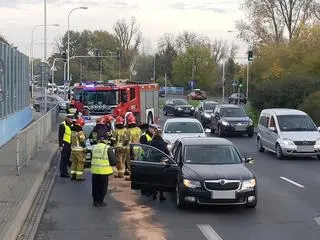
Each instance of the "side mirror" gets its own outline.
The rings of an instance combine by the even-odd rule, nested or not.
[[[245,157],[244,159],[245,163],[248,163],[253,164],[254,163],[254,159],[251,157]]]
[[[317,128],[320,133],[320,127]]]
[[[276,128],[274,127],[269,127],[268,129],[273,132],[276,132]]]

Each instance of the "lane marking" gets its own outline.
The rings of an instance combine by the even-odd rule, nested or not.
[[[320,217],[314,217],[314,221],[319,225],[320,225]]]
[[[223,240],[215,231],[210,225],[206,224],[198,224],[197,226],[202,233],[205,237],[208,240]]]
[[[281,177],[283,176],[279,177],[283,180],[284,180],[298,187],[303,188],[304,188],[304,186],[296,182],[285,177]]]

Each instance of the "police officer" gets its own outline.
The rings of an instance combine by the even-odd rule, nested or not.
[[[155,133],[150,144],[152,146],[160,150],[165,153],[165,154],[170,155],[170,152],[168,148],[168,144],[167,142],[163,140],[162,135],[162,129],[158,127],[155,131]],[[162,191],[160,191],[159,194],[159,200],[162,201],[166,200]],[[153,193],[153,198],[154,200],[158,198],[157,197],[158,193],[156,192]]]
[[[130,139],[129,143],[138,143],[140,142],[140,138],[142,134],[142,133],[141,129],[137,126],[136,121],[136,119],[132,114],[128,119],[127,121],[129,134],[130,134]],[[130,175],[130,146],[128,146],[127,149],[126,164],[126,168],[125,175]],[[128,177],[124,180],[130,181],[131,179],[132,178]]]
[[[124,127],[124,120],[121,116],[117,116],[119,117],[116,117],[115,130],[113,131],[112,138],[112,145],[114,146],[115,150],[115,154],[117,162],[117,165],[115,177],[119,178],[123,178],[124,176],[125,169],[126,151],[126,147],[127,147],[129,143],[130,137],[128,130]]]
[[[93,146],[92,153],[91,171],[92,175],[92,188],[93,206],[98,207],[105,206],[104,199],[108,188],[109,176],[113,174],[112,166],[116,166],[116,161],[113,149],[108,144],[105,136],[100,136],[97,144]]]
[[[85,124],[85,120],[82,118],[78,118],[75,123],[72,127],[71,144],[71,157],[72,161],[71,170],[71,180],[83,181],[85,180],[83,176],[84,167],[85,161],[85,143],[86,137],[84,132],[83,131],[83,127]]]
[[[68,114],[66,117],[65,121],[60,124],[59,129],[58,140],[59,138],[59,145],[61,153],[60,168],[60,177],[64,178],[68,178],[69,177],[68,170],[68,164],[70,160],[71,150],[71,134],[72,120],[73,114]]]
[[[143,144],[150,144],[154,133],[155,126],[151,125],[148,125],[148,127],[146,131],[141,135],[140,139],[140,143]]]

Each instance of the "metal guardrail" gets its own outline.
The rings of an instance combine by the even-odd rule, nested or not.
[[[56,105],[43,116],[39,119],[31,124],[27,127],[19,132],[16,137],[16,161],[17,175],[20,175],[21,170],[23,167],[27,167],[28,162],[35,153],[37,149],[44,141],[49,134],[57,124],[57,122],[59,115],[59,105]]]

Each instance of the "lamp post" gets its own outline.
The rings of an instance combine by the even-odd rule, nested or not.
[[[87,7],[81,6],[83,7],[78,7],[74,8],[69,12],[68,17],[68,29],[67,33],[68,37],[67,46],[68,50],[67,51],[67,80],[69,83],[70,79],[70,16],[72,12],[78,9],[83,9],[85,10],[89,8]]]
[[[31,89],[32,93],[31,93],[32,95],[32,99],[34,96],[34,58],[33,54],[34,50],[34,32],[37,28],[45,26],[43,25],[37,25],[35,26],[34,26],[32,30],[31,45],[31,75],[32,87],[32,91]],[[53,26],[57,27],[61,25],[58,24],[50,24],[46,26]]]

